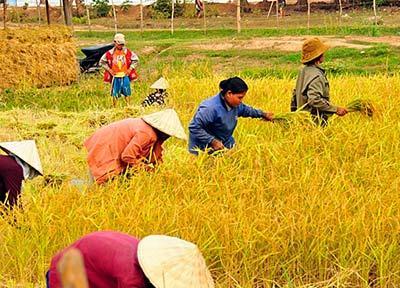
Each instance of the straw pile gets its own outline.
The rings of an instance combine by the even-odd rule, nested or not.
[[[6,30],[0,31],[0,73],[1,77],[0,86],[0,90],[7,88],[18,88],[22,86],[46,87],[54,85],[67,85],[77,80],[79,70],[76,59],[76,47],[71,32],[68,28],[55,26],[57,27],[34,27]]]

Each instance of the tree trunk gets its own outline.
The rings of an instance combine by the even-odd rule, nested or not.
[[[72,26],[72,13],[71,4],[69,0],[62,0],[63,6],[64,16],[65,24],[68,26]]]

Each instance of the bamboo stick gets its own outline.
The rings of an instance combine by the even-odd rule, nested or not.
[[[175,5],[175,1],[173,0],[171,0],[172,2],[171,20],[171,33],[173,36],[174,32],[174,21]]]
[[[237,13],[236,17],[237,25],[237,33],[240,33],[241,31],[241,5],[240,0],[238,0],[236,1],[237,9]]]

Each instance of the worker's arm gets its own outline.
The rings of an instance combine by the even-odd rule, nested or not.
[[[323,91],[326,89],[325,85],[327,85],[326,81],[321,77],[316,77],[309,85],[307,91],[308,105],[322,112],[326,112],[335,113],[337,112],[337,106],[331,104],[328,100],[323,97]]]
[[[238,108],[238,116],[241,117],[259,118],[263,118],[264,113],[262,110],[253,108],[253,107],[244,104],[240,104]]]
[[[131,63],[129,69],[132,70],[137,68],[135,67],[137,67],[139,63],[139,59],[137,55],[133,52],[131,52]]]
[[[155,140],[150,137],[147,133],[142,132],[138,132],[131,140],[124,150],[121,154],[121,160],[130,166],[141,165],[145,159],[146,160],[149,155],[151,149],[155,142]]]
[[[106,54],[108,53],[105,53],[100,59],[99,63],[101,67],[105,69],[107,71],[112,75],[114,76],[114,73],[109,65]]]

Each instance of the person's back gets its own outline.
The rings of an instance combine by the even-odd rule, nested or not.
[[[80,239],[65,249],[56,254],[52,259],[48,275],[49,279],[50,288],[57,288],[61,287],[60,277],[57,271],[57,265],[65,252],[72,248],[79,250],[83,257],[86,274],[89,283],[89,287],[105,288],[114,287],[145,287],[145,276],[139,265],[137,254],[137,249],[139,240],[129,235],[117,232],[107,231],[102,231],[89,234]]]

